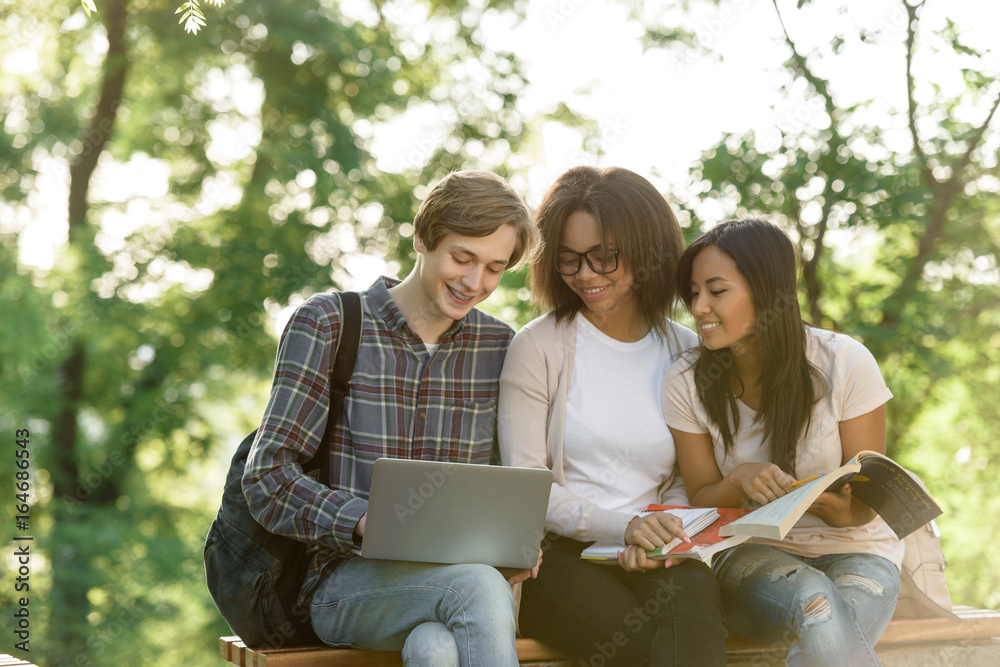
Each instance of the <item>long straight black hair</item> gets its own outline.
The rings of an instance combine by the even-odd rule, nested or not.
[[[677,281],[678,294],[690,311],[692,304],[691,276],[694,258],[702,251],[713,246],[731,258],[748,285],[753,299],[754,325],[750,335],[760,351],[762,368],[757,383],[761,388],[760,404],[754,421],[763,423],[763,440],[769,444],[771,461],[790,474],[795,472],[797,442],[808,432],[813,406],[823,391],[822,374],[808,362],[805,352],[805,323],[801,317],[796,288],[796,261],[792,243],[785,233],[774,225],[760,219],[741,219],[719,224],[694,241],[683,254],[678,264]],[[694,366],[697,392],[710,418],[720,430],[726,455],[732,454],[734,433],[740,428],[736,402],[744,388],[730,347],[712,351],[702,344]],[[733,385],[741,387],[740,394],[733,392]]]

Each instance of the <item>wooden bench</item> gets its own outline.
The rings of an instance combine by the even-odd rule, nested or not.
[[[892,621],[876,647],[884,667],[897,666],[916,667],[924,665],[957,664],[975,665],[1000,664],[1000,612],[956,605],[954,610],[959,619],[958,623],[944,619],[898,619]],[[227,662],[244,667],[399,667],[402,663],[399,652],[374,652],[321,646],[268,649],[249,649],[236,636],[219,638],[220,656]],[[784,648],[758,645],[731,635],[727,640],[728,664],[733,666],[781,664],[786,652]],[[520,637],[517,641],[517,652],[521,664],[536,667],[574,666],[580,664],[539,641]]]
[[[8,654],[0,654],[0,667],[37,667],[35,664],[15,657]]]

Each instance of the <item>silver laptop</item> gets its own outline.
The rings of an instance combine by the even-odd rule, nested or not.
[[[375,461],[361,555],[366,558],[456,564],[461,563],[479,563],[499,567],[532,568],[537,562],[552,479],[551,470],[382,458]]]

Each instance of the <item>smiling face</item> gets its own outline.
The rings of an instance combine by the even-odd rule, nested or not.
[[[730,347],[737,356],[757,346],[750,338],[754,330],[755,310],[752,294],[748,284],[731,257],[712,244],[700,252],[693,258],[690,283],[691,299],[690,308],[706,347],[713,350]]]
[[[429,304],[432,317],[445,317],[452,320],[462,319],[473,307],[484,300],[496,289],[514,251],[518,234],[512,225],[504,224],[487,237],[472,237],[450,232],[441,239],[434,250],[429,250],[419,236],[414,236],[414,247],[421,256],[419,267],[419,280]]]
[[[625,266],[623,258],[618,257],[618,266],[614,272],[606,274],[599,274],[593,271],[586,261],[582,259],[579,272],[571,276],[561,276],[566,285],[583,300],[585,306],[584,315],[589,317],[593,314],[615,312],[623,318],[628,317],[635,307],[632,291],[633,283],[632,273]],[[577,211],[568,216],[562,228],[559,247],[559,251],[569,251],[580,253],[602,249],[601,231],[598,223],[594,217],[587,212]],[[607,250],[616,250],[613,240],[609,240]],[[622,308],[627,310],[620,312]]]

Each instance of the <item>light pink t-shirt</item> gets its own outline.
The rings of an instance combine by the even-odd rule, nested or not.
[[[826,390],[814,407],[809,430],[798,445],[794,477],[801,478],[828,472],[841,465],[843,454],[838,423],[865,414],[886,403],[892,396],[884,381],[874,358],[862,344],[843,334],[806,327],[806,358],[823,373]],[[689,433],[710,433],[721,473],[725,476],[742,463],[770,461],[768,448],[762,440],[763,425],[753,423],[755,412],[739,400],[740,426],[735,435],[732,454],[726,457],[719,429],[710,420],[696,392],[692,356],[686,355],[672,366],[664,379],[663,406],[665,420],[672,428]],[[781,542],[754,538],[754,542],[772,544],[791,553],[811,557],[834,553],[870,553],[882,556],[899,566],[903,555],[903,544],[879,516],[864,526],[842,528],[830,527],[817,517],[806,513]]]

